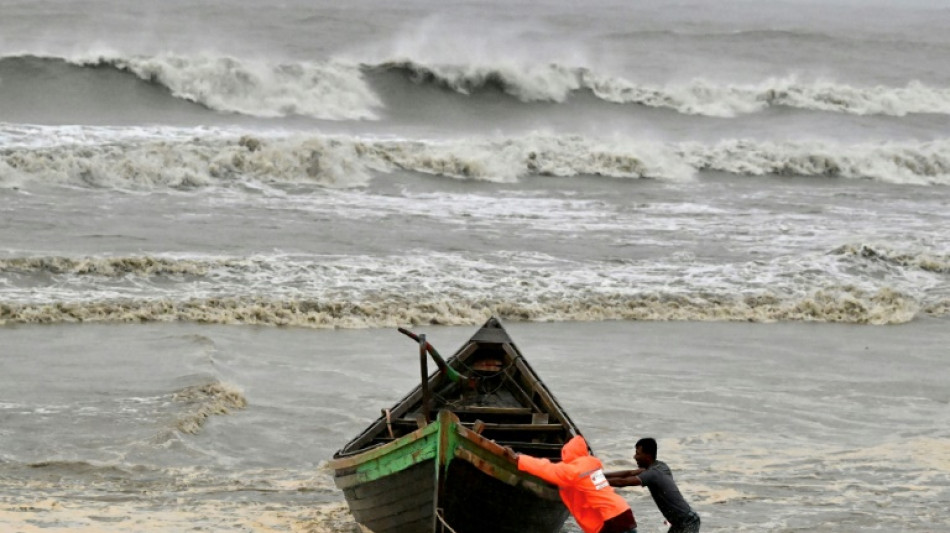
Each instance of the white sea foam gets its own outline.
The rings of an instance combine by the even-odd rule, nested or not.
[[[808,80],[795,76],[772,78],[753,84],[733,84],[710,81],[702,78],[659,85],[632,81],[622,76],[608,75],[583,67],[570,67],[556,63],[533,63],[502,59],[464,64],[420,62],[405,57],[381,63],[378,68],[404,69],[413,79],[435,84],[465,94],[471,94],[495,87],[523,102],[566,102],[571,95],[588,90],[599,99],[618,104],[635,104],[672,110],[683,114],[728,117],[759,112],[770,107],[783,107],[860,115],[881,115],[902,116],[915,113],[950,114],[950,88],[931,87],[915,80],[902,87],[884,86],[861,87],[828,80]]]
[[[376,111],[381,105],[379,98],[366,84],[358,66],[329,61],[320,62],[270,63],[260,60],[241,59],[223,56],[200,56],[163,55],[147,57],[96,56],[72,58],[79,65],[109,65],[133,73],[144,80],[159,83],[168,88],[174,96],[201,104],[218,111],[233,112],[262,117],[278,117],[300,115],[331,120],[376,119]]]
[[[390,257],[356,256],[278,256],[241,260],[237,258],[171,259],[106,258],[79,260],[6,260],[0,264],[0,277],[27,273],[23,286],[6,289],[0,307],[0,322],[189,320],[202,322],[281,324],[323,327],[367,327],[411,323],[473,324],[493,313],[510,318],[541,321],[625,319],[654,320],[737,320],[760,321],[791,320],[867,323],[902,323],[920,314],[944,314],[944,300],[929,289],[945,284],[945,272],[918,269],[917,265],[889,263],[883,276],[867,273],[881,264],[862,255],[834,253],[780,258],[767,262],[717,265],[688,262],[609,263],[565,260],[536,253],[499,252],[479,255],[432,253]],[[56,283],[36,286],[36,274],[54,274]],[[159,276],[154,282],[126,283],[127,276]],[[117,277],[117,264],[125,274]]]
[[[885,246],[867,244],[853,245],[849,244],[836,249],[834,253],[859,257],[872,261],[879,261],[889,264],[897,265],[904,268],[914,268],[926,271],[945,274],[950,273],[950,255],[916,250],[918,251],[895,250]]]
[[[950,185],[950,140],[926,142],[893,142],[868,144],[844,145],[831,141],[762,142],[750,140],[728,140],[712,145],[685,143],[678,146],[678,153],[684,162],[696,170],[716,170],[738,174],[757,175],[769,174],[811,176],[830,176],[848,178],[869,178],[891,183],[929,185]]]
[[[921,313],[938,316],[944,314],[933,308],[921,309],[911,298],[889,291],[871,294],[838,288],[818,291],[801,299],[781,300],[770,295],[759,298],[734,299],[697,295],[680,297],[649,295],[612,297],[593,295],[570,299],[561,296],[555,300],[527,301],[523,299],[442,297],[406,299],[396,295],[375,295],[372,301],[271,300],[262,298],[235,298],[193,299],[184,301],[120,300],[63,303],[52,305],[24,304],[0,304],[0,323],[189,322],[203,323],[273,325],[324,328],[361,328],[392,327],[408,324],[475,325],[493,314],[514,321],[593,321],[616,320],[681,321],[733,321],[756,322],[797,321],[869,324],[896,324],[908,322]]]
[[[104,145],[132,145],[153,142],[184,142],[195,138],[228,136],[225,130],[205,127],[183,128],[161,126],[124,126],[60,125],[54,126],[0,122],[0,144],[5,154],[20,149],[35,149],[65,147],[84,147]]]
[[[691,142],[663,144],[623,138],[602,138],[534,133],[512,138],[477,137],[447,141],[392,140],[345,136],[274,133],[243,134],[235,130],[153,128],[29,128],[0,125],[0,134],[20,139],[0,151],[0,182],[24,183],[35,180],[114,188],[197,187],[254,180],[264,182],[309,183],[331,187],[358,187],[366,184],[374,172],[405,170],[467,180],[511,182],[526,176],[602,176],[618,178],[648,178],[664,180],[689,180],[699,171],[712,170],[744,175],[790,175],[872,179],[892,183],[926,185],[950,185],[950,140],[848,144],[817,140],[774,142],[734,139],[711,144]]]
[[[180,415],[177,424],[177,428],[184,433],[195,434],[199,432],[210,416],[227,414],[233,409],[244,409],[247,405],[247,401],[242,391],[231,385],[224,384],[215,380],[200,384],[187,387],[174,393],[173,400],[186,405],[187,409]]]
[[[466,95],[499,90],[522,102],[566,103],[574,94],[588,93],[603,101],[618,104],[633,104],[671,110],[681,114],[726,117],[755,113],[774,107],[859,115],[950,114],[950,88],[930,85],[918,80],[908,80],[906,84],[862,86],[832,79],[794,75],[768,78],[750,83],[716,81],[700,77],[661,84],[638,80],[636,74],[611,72],[590,67],[584,54],[570,54],[563,50],[547,59],[520,57],[512,51],[485,53],[468,50],[461,43],[454,53],[437,53],[445,45],[430,43],[434,50],[417,45],[405,50],[388,50],[369,63],[352,58],[311,61],[279,62],[226,55],[194,54],[124,55],[110,50],[92,51],[60,58],[74,65],[94,67],[107,66],[131,73],[145,81],[165,86],[174,96],[219,111],[261,117],[305,116],[329,120],[378,120],[383,110],[382,98],[365,78],[365,71],[389,70],[402,72],[417,82],[432,84]]]
[[[913,113],[950,114],[950,88],[931,87],[917,81],[910,82],[904,87],[857,87],[831,81],[805,81],[794,77],[772,78],[755,85],[716,84],[702,79],[696,79],[686,83],[663,86],[652,86],[630,82],[623,79],[586,75],[583,85],[593,91],[599,98],[616,103],[632,103],[672,109],[687,114],[728,117],[756,112],[775,106],[860,115],[883,115],[902,116]]]

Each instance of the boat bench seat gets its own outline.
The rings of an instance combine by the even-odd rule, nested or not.
[[[564,427],[560,424],[534,424],[530,423],[524,424],[506,424],[485,423],[479,424],[483,429],[483,431],[564,431]],[[472,423],[462,423],[466,427],[471,428],[476,425]]]
[[[463,423],[463,426],[470,429],[478,424],[482,429],[482,431],[563,431],[565,427],[560,424],[553,423],[526,423],[522,424],[512,423],[492,423],[484,422],[482,423]],[[393,426],[406,426],[417,427],[418,421],[413,418],[398,418],[390,420]]]
[[[453,409],[451,410],[457,415],[469,414],[482,415],[531,415],[533,412],[531,408],[527,407],[499,407],[477,406],[470,406],[466,407]]]

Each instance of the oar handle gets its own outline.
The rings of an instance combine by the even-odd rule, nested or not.
[[[421,411],[426,423],[430,422],[431,404],[431,399],[428,384],[427,357],[426,359],[427,343],[424,335],[420,335],[418,341],[419,347],[421,379],[422,399],[422,406]]]
[[[464,377],[452,368],[448,366],[442,357],[435,348],[422,337],[405,328],[399,327],[398,331],[406,335],[420,344],[425,343],[425,348],[432,357],[440,371],[444,373],[451,381],[456,382],[464,378]]]

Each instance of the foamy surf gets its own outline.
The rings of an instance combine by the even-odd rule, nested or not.
[[[203,105],[218,111],[239,113],[259,117],[282,117],[299,115],[328,120],[371,120],[377,118],[377,110],[382,104],[378,96],[367,86],[358,67],[331,61],[319,62],[274,63],[221,56],[187,56],[164,55],[148,57],[106,57],[74,58],[69,61],[93,68],[110,67],[130,72],[145,81],[161,84],[169,89],[174,96]]]
[[[113,277],[131,275],[139,277],[188,275],[205,276],[210,268],[228,267],[233,262],[226,260],[186,260],[167,257],[145,256],[101,257],[91,257],[75,258],[58,256],[60,257],[29,257],[0,259],[0,272],[13,273],[31,273],[57,275],[66,274],[84,276],[100,276]]]
[[[406,58],[380,63],[369,68],[403,73],[416,83],[431,84],[466,95],[490,91],[501,91],[524,103],[539,102],[566,103],[572,96],[586,92],[605,102],[617,104],[631,104],[671,110],[681,114],[717,117],[730,117],[761,112],[771,107],[781,107],[804,110],[862,115],[904,116],[915,113],[950,114],[950,88],[931,87],[914,79],[902,87],[873,86],[862,87],[826,80],[804,80],[794,76],[767,79],[757,84],[729,84],[697,78],[684,82],[656,85],[631,81],[622,77],[606,75],[585,67],[571,67],[558,64],[522,64],[503,62],[480,64],[430,64]]]
[[[870,292],[846,286],[823,289],[800,296],[766,292],[742,296],[703,294],[605,294],[564,297],[540,296],[533,299],[515,300],[498,297],[460,297],[447,299],[424,295],[409,299],[399,295],[380,294],[367,301],[298,300],[273,300],[262,297],[195,299],[179,301],[122,300],[42,304],[28,303],[0,303],[0,324],[31,323],[173,322],[182,321],[211,324],[241,324],[319,328],[375,328],[405,325],[473,325],[495,315],[508,320],[552,322],[620,320],[656,321],[732,321],[755,322],[795,321],[864,324],[898,324],[908,322],[921,315],[945,316],[950,303],[949,299],[923,304],[913,297],[887,289]]]
[[[729,117],[759,113],[774,107],[818,112],[902,117],[911,114],[950,114],[950,88],[937,86],[913,79],[902,85],[860,85],[820,77],[799,75],[771,76],[756,83],[739,83],[698,77],[659,84],[641,80],[639,76],[626,73],[614,74],[589,65],[502,57],[492,58],[452,58],[437,61],[411,56],[364,62],[350,58],[309,61],[279,61],[208,53],[188,55],[184,54],[131,55],[114,52],[91,52],[65,56],[9,55],[1,57],[13,74],[28,73],[35,69],[54,68],[59,64],[88,69],[113,69],[167,89],[174,98],[202,105],[216,111],[265,118],[302,116],[323,120],[377,120],[385,115],[385,89],[375,86],[366,78],[379,73],[393,73],[421,86],[429,85],[462,95],[471,96],[498,91],[521,103],[549,102],[566,105],[575,96],[590,95],[604,103],[652,107],[686,115]],[[63,79],[75,74],[59,72]]]
[[[849,244],[836,249],[831,253],[858,257],[872,261],[878,261],[898,266],[904,268],[914,268],[930,272],[945,274],[950,273],[950,255],[936,254],[927,252],[916,253],[893,249],[879,245],[863,244],[857,245]]]
[[[190,386],[176,392],[173,396],[173,400],[186,406],[185,411],[178,417],[177,428],[181,431],[188,434],[197,434],[205,424],[208,418],[215,415],[225,415],[236,409],[243,409],[247,407],[247,401],[242,392],[236,387],[216,381],[212,381],[202,384]]]
[[[238,257],[117,256],[113,257],[17,257],[0,259],[0,279],[6,290],[0,305],[0,322],[16,323],[181,321],[344,328],[387,327],[403,324],[475,324],[493,314],[516,320],[542,321],[639,320],[809,321],[882,324],[907,322],[918,315],[945,315],[950,296],[945,289],[950,257],[937,248],[860,243],[840,246],[827,252],[781,257],[771,260],[716,265],[699,263],[689,256],[665,263],[570,261],[536,253],[436,254],[410,253],[395,257],[278,255]]]
[[[777,142],[735,138],[710,144],[693,142],[663,143],[621,138],[604,138],[536,133],[514,137],[476,137],[447,141],[378,138],[335,135],[253,134],[222,130],[179,130],[175,137],[162,140],[146,137],[139,130],[90,130],[91,140],[56,142],[57,129],[44,128],[36,131],[47,137],[47,141],[31,141],[34,145],[13,145],[0,151],[0,183],[12,182],[22,186],[33,181],[104,188],[135,189],[166,188],[183,189],[224,186],[249,180],[268,183],[301,183],[333,188],[364,187],[375,175],[406,171],[463,180],[507,183],[531,176],[598,176],[629,179],[690,180],[703,171],[725,172],[737,175],[791,175],[874,180],[889,183],[923,185],[950,185],[950,142],[946,140],[844,144],[826,139]]]

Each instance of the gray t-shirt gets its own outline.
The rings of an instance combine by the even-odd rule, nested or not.
[[[642,472],[638,476],[643,486],[648,487],[652,497],[663,516],[672,524],[676,525],[688,520],[692,511],[690,507],[685,501],[675,483],[670,469],[663,461],[655,461],[651,466]]]

